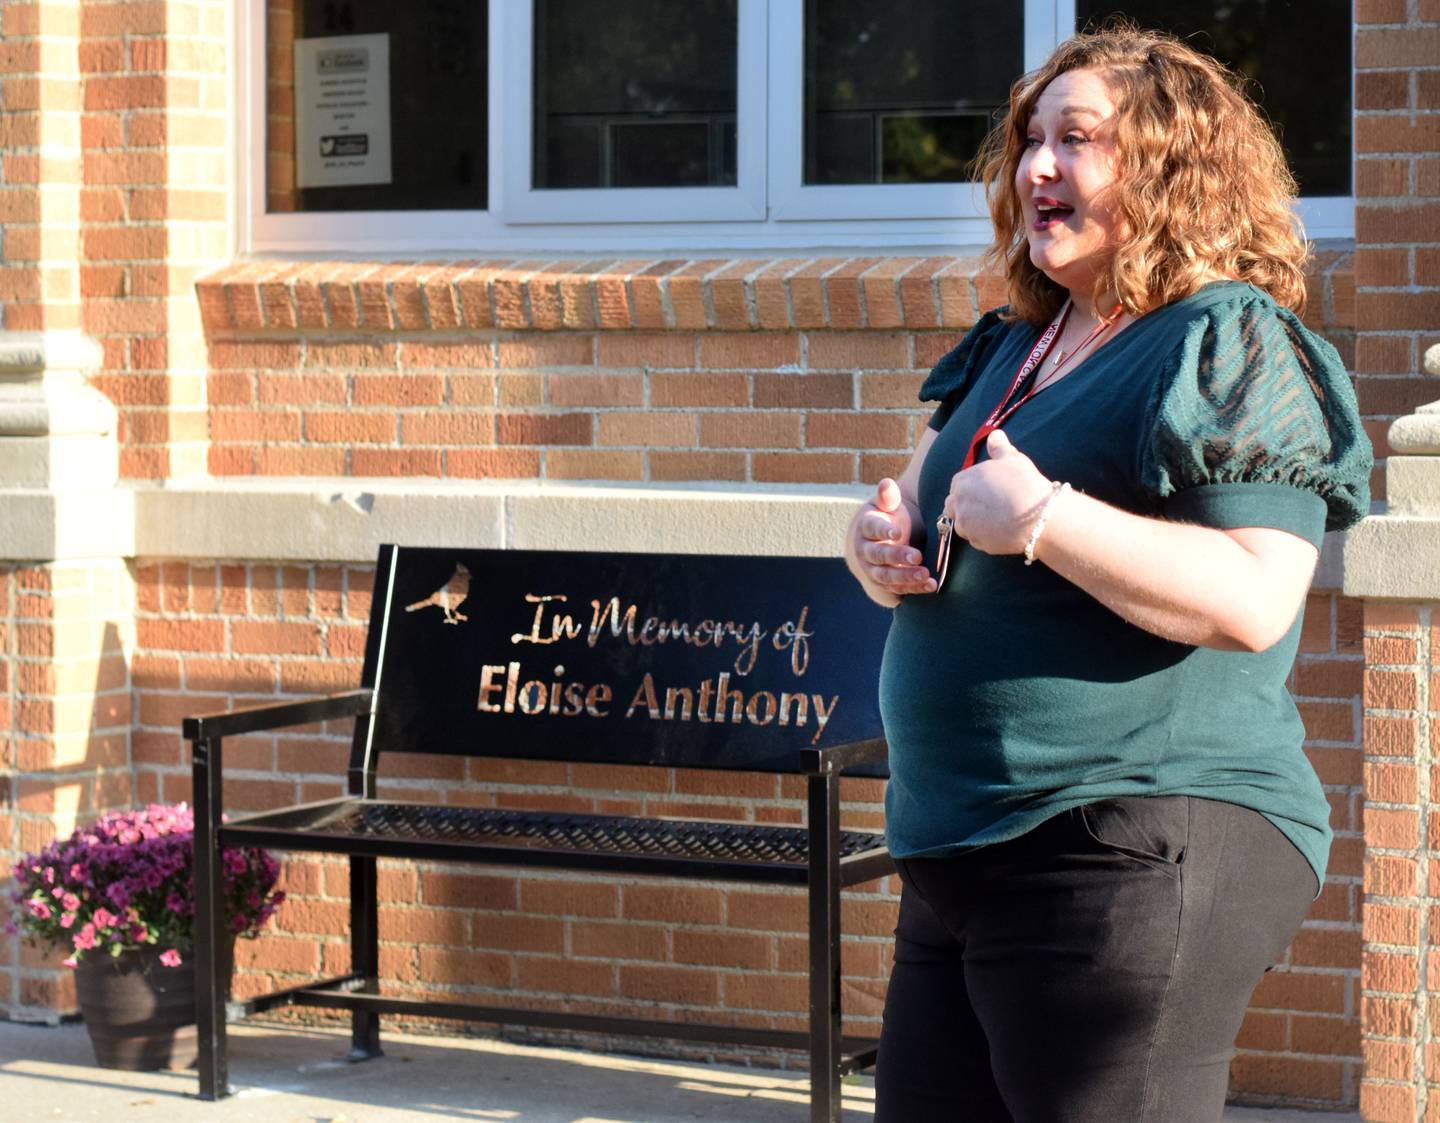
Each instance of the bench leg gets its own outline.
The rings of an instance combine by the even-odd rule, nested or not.
[[[351,855],[350,867],[352,969],[366,977],[362,989],[365,993],[378,993],[377,875],[375,858]],[[379,1015],[371,1011],[355,1010],[352,1014],[352,1044],[347,1059],[356,1062],[382,1056],[379,1033]]]
[[[200,1099],[215,1101],[229,1095],[226,1012],[229,979],[221,976],[220,944],[226,931],[219,846],[214,833],[220,816],[221,741],[195,741],[193,753],[193,784],[194,816],[193,857],[196,901],[194,963],[196,978],[197,1063]]]
[[[841,1014],[839,822],[839,777],[826,774],[808,778],[809,869],[810,1043],[811,1123],[841,1123]]]

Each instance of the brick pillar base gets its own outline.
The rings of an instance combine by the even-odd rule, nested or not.
[[[126,650],[132,646],[133,582],[127,566],[119,559],[22,566],[6,571],[1,586],[6,673],[0,679],[0,735],[9,747],[4,757],[14,785],[11,814],[0,816],[0,848],[6,871],[24,853],[34,851],[103,811],[132,806],[133,784],[130,756],[131,692]],[[59,966],[65,950],[25,947],[9,936],[0,970],[0,1003],[12,1018],[51,1020],[76,1008],[72,974]]]
[[[1434,911],[1440,888],[1440,865],[1431,862],[1432,848],[1440,848],[1440,815],[1431,806],[1440,773],[1431,770],[1436,698],[1431,682],[1436,673],[1434,626],[1440,623],[1440,604],[1370,603],[1365,614],[1364,758],[1366,799],[1364,813],[1365,860],[1363,925],[1362,1004],[1364,1075],[1359,1096],[1363,1118],[1380,1123],[1440,1120],[1439,1057],[1432,1039],[1432,990],[1439,981],[1440,958],[1432,961],[1431,941],[1440,931],[1440,912]]]

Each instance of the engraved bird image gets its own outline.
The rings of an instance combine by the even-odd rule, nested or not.
[[[434,605],[441,608],[444,613],[444,624],[457,624],[463,621],[468,621],[469,617],[455,610],[468,598],[471,575],[466,565],[457,564],[455,571],[443,586],[426,598],[406,606],[405,611],[412,612]]]

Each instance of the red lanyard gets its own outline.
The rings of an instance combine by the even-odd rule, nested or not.
[[[972,438],[961,471],[971,468],[976,461],[979,450],[992,432],[1002,427],[1012,414],[1048,384],[1037,378],[1036,383],[1018,400],[1007,406],[1019,387],[1044,359],[1067,321],[1072,305],[1069,300],[1041,336],[1017,371],[1007,392]],[[1062,363],[1082,352],[1112,324],[1121,307],[1118,303],[1109,316],[1102,318],[1088,336],[1059,361]]]

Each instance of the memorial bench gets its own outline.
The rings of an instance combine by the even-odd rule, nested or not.
[[[839,561],[825,559],[384,548],[379,555],[360,689],[356,691],[185,719],[182,732],[193,748],[197,912],[196,961],[200,1095],[215,1100],[228,1094],[226,1025],[248,1015],[289,1005],[349,1009],[352,1017],[352,1060],[379,1056],[379,1015],[443,1017],[499,1024],[808,1050],[813,1123],[839,1121],[841,1078],[874,1063],[874,1041],[841,1039],[840,890],[888,874],[895,867],[878,833],[839,830],[839,775],[885,775],[875,689],[888,614],[866,600]],[[406,998],[380,993],[376,869],[379,857],[806,887],[808,896],[809,1032]],[[803,774],[807,785],[805,826],[494,809],[377,799],[377,763],[388,752]],[[224,932],[219,860],[228,845],[349,855],[351,972],[240,1001],[230,1001],[216,937]],[[228,737],[347,718],[356,720],[344,797],[222,820],[222,741]]]

